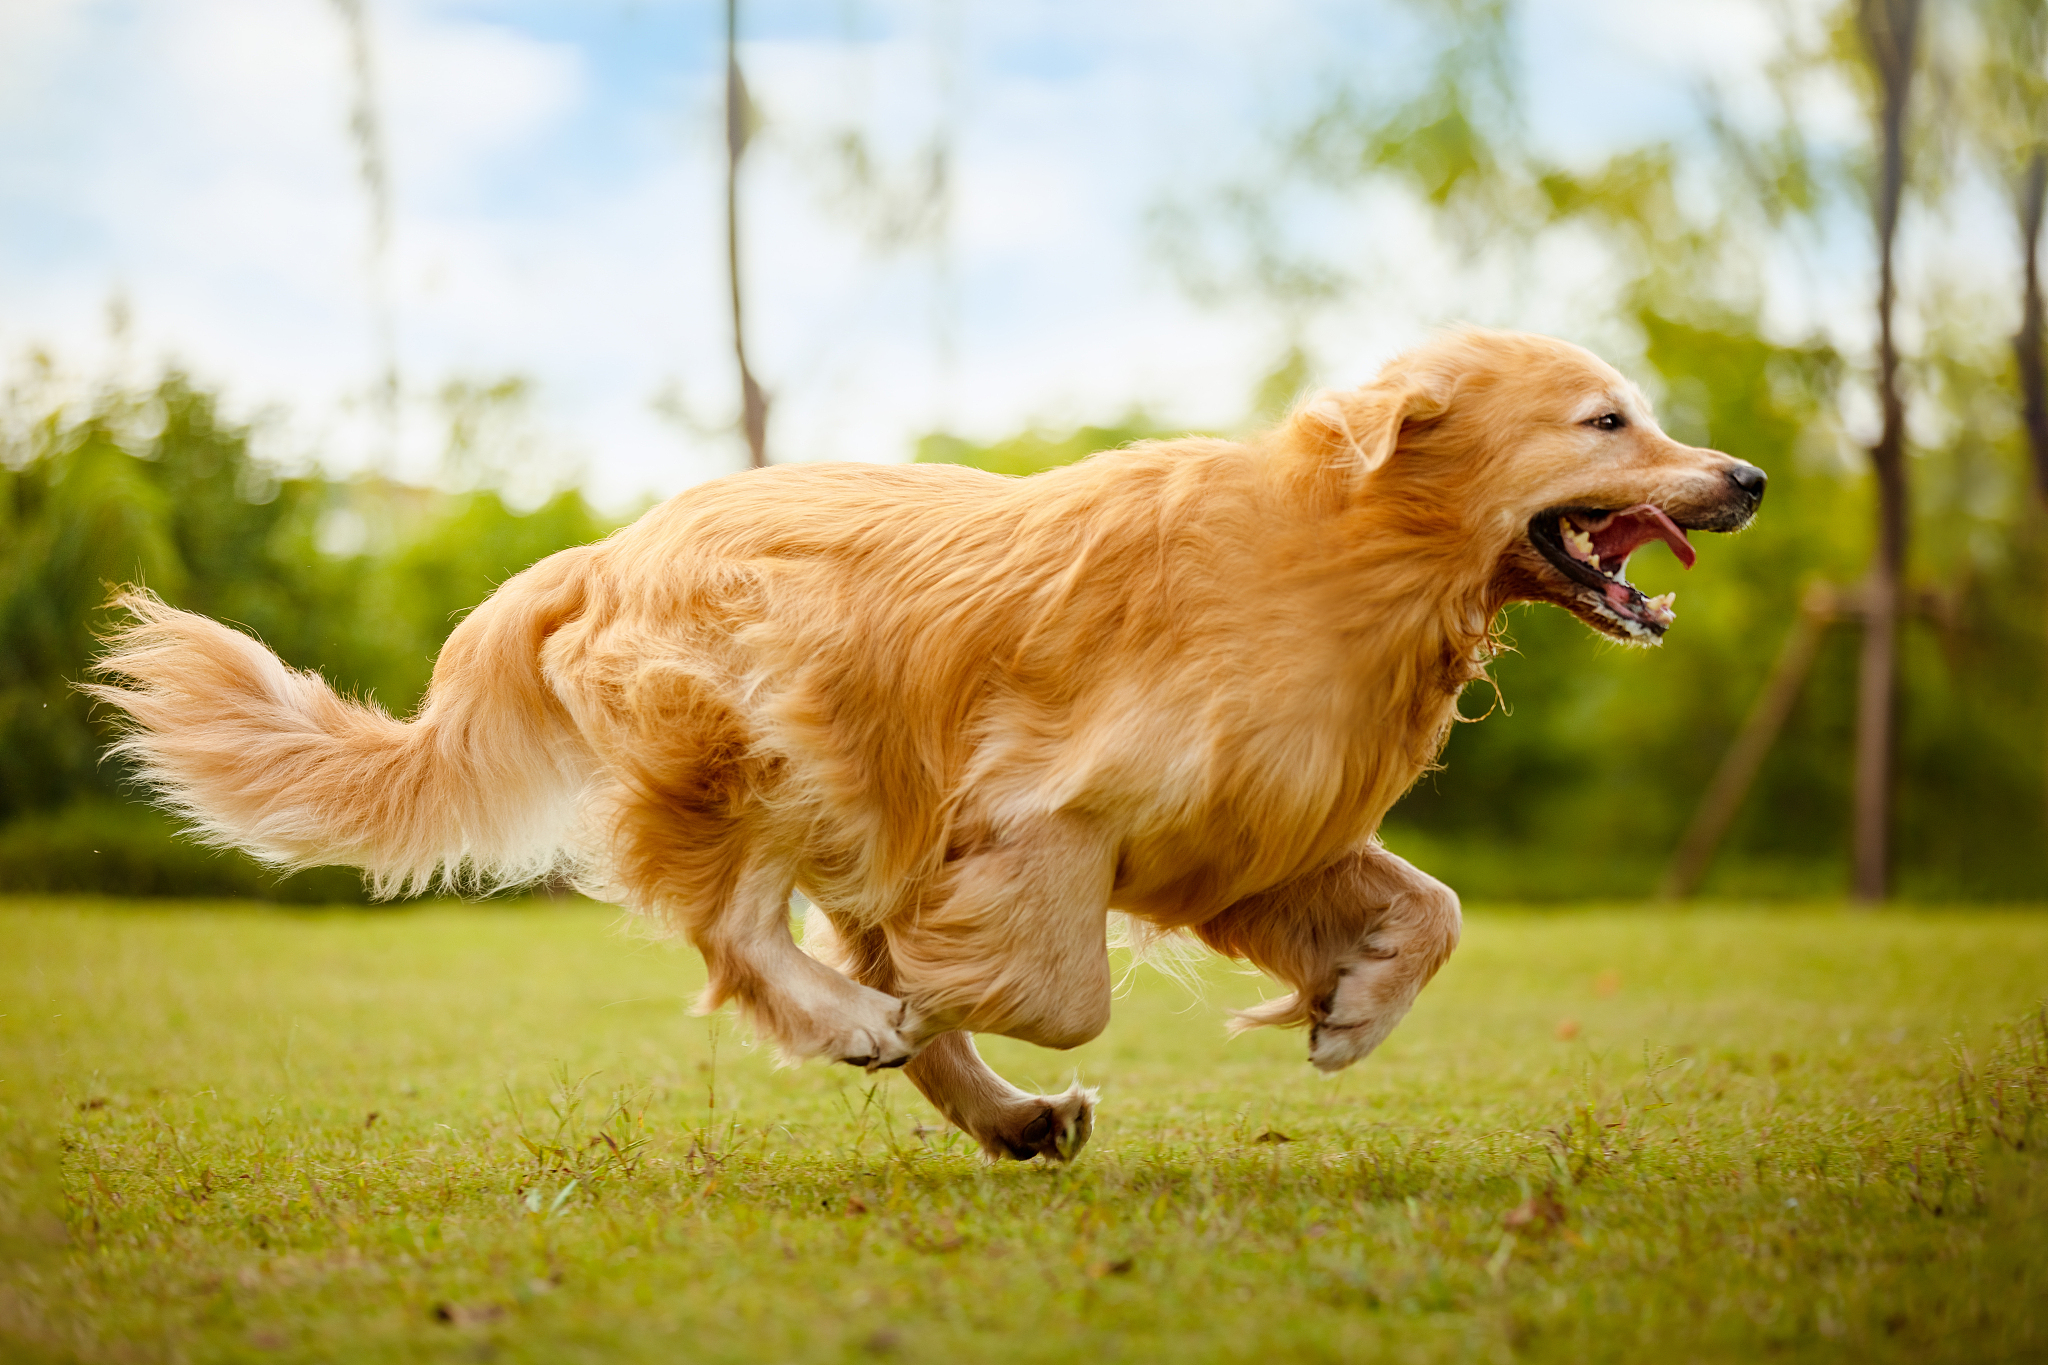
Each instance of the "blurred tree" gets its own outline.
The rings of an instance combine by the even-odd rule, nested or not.
[[[346,31],[350,85],[350,108],[347,126],[368,211],[365,245],[365,275],[377,373],[370,396],[379,427],[380,459],[388,462],[396,450],[401,388],[394,303],[390,283],[390,256],[392,221],[390,170],[377,95],[373,49],[366,0],[330,0]]]
[[[248,429],[223,420],[214,396],[174,372],[146,391],[103,393],[77,416],[56,405],[0,425],[9,434],[0,445],[0,887],[333,895],[350,893],[354,874],[285,883],[238,858],[219,858],[170,842],[166,825],[124,791],[124,772],[99,760],[106,735],[73,685],[91,668],[99,611],[115,584],[140,581],[172,602],[251,630],[294,666],[317,669],[403,713],[423,695],[435,653],[453,624],[506,577],[557,549],[595,539],[612,527],[572,491],[521,515],[488,486],[456,495],[367,477],[344,482],[282,474],[251,456]]]
[[[1976,0],[1977,42],[1972,79],[1967,82],[1969,125],[1979,152],[2010,196],[2021,251],[2020,318],[2012,342],[2022,421],[2031,459],[2036,508],[2048,513],[2048,352],[2048,319],[2045,315],[2039,265],[2044,209],[2048,204],[2048,4],[2040,0]]]
[[[1897,228],[1907,180],[1907,107],[1918,65],[1921,0],[1856,0],[1856,27],[1867,69],[1874,77],[1878,162],[1871,189],[1878,254],[1877,320],[1880,435],[1869,451],[1878,493],[1878,534],[1860,605],[1864,631],[1858,688],[1852,890],[1858,901],[1875,902],[1886,898],[1890,880],[1890,836],[1896,751],[1900,621],[1909,529],[1905,405],[1900,390],[1900,360],[1894,333]]]
[[[741,388],[741,428],[749,449],[750,466],[758,468],[767,465],[767,424],[770,400],[752,373],[747,356],[743,290],[739,187],[742,161],[756,130],[757,111],[749,95],[738,57],[739,0],[725,0],[725,83],[724,128],[727,153],[725,197],[727,264],[733,331],[733,345]]]
[[[0,594],[0,750],[9,756],[0,777],[0,820],[90,790],[106,790],[83,700],[69,687],[92,652],[91,621],[112,583],[136,579],[203,608],[271,626],[300,618],[302,611],[270,609],[280,580],[278,557],[291,527],[306,523],[307,484],[279,482],[249,466],[246,432],[221,425],[211,399],[174,374],[146,395],[110,395],[76,423],[48,413],[31,429],[30,448],[4,463],[7,571]]]
[[[868,30],[859,0],[843,4],[841,44],[849,77],[839,99],[843,121],[825,137],[821,162],[827,171],[820,195],[821,205],[830,216],[857,232],[870,256],[880,259],[918,251],[931,268],[929,320],[936,363],[935,417],[940,427],[950,424],[957,355],[957,298],[950,250],[955,198],[955,144],[959,121],[960,0],[932,0],[924,44],[929,51],[932,112],[923,133],[908,145],[889,146],[886,134],[878,136],[869,117],[870,65],[886,46],[871,40],[885,30]],[[891,91],[891,100],[901,97],[901,89]]]
[[[2010,196],[2022,256],[2020,322],[2012,342],[2037,495],[2048,501],[2048,358],[2044,358],[2044,314],[2039,261],[2044,205],[2048,205],[2048,5],[2041,0],[1975,0],[1976,41],[1970,76],[1965,85],[1969,129],[1978,152]]]

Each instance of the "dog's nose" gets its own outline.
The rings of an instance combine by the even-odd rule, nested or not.
[[[1762,469],[1747,463],[1738,463],[1727,472],[1728,479],[1754,502],[1760,501],[1767,484],[1767,476]]]

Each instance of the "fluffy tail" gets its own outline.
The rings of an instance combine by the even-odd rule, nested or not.
[[[453,632],[436,663],[428,698],[409,722],[337,694],[317,673],[292,670],[255,639],[137,589],[126,589],[110,604],[129,613],[95,670],[112,681],[84,689],[125,712],[129,732],[112,750],[132,760],[163,803],[207,843],[238,848],[277,866],[340,864],[361,867],[380,896],[422,889],[436,882],[507,885],[545,874],[563,858],[588,760],[567,715],[541,677],[539,654],[547,635],[582,604],[576,550],[546,560],[506,583]]]

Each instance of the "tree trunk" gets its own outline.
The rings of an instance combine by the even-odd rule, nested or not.
[[[2037,149],[2030,158],[2017,203],[2023,250],[2024,278],[2022,325],[2013,340],[2022,396],[2023,420],[2032,459],[2037,494],[2048,503],[2048,371],[2044,371],[2044,308],[2039,276],[2039,242],[2048,190],[2048,150]]]
[[[1913,70],[1920,0],[1860,0],[1858,21],[1882,90],[1880,113],[1881,161],[1874,199],[1879,255],[1879,393],[1882,415],[1881,434],[1870,451],[1879,497],[1878,541],[1865,587],[1867,615],[1859,675],[1852,855],[1854,899],[1866,903],[1882,901],[1889,890],[1891,801],[1896,747],[1899,602],[1906,555],[1908,523],[1904,408],[1898,385],[1898,356],[1894,339],[1895,241],[1905,178],[1906,110]]]
[[[1817,582],[1805,592],[1799,614],[1755,703],[1702,798],[1658,889],[1659,899],[1682,900],[1695,894],[1801,693],[1828,624],[1861,608],[1859,603],[1845,603],[1839,591]]]
[[[726,192],[726,237],[734,345],[741,386],[742,406],[742,429],[748,445],[750,467],[761,468],[767,464],[766,431],[769,403],[748,364],[745,339],[738,203],[739,170],[750,136],[750,104],[737,57],[738,0],[726,0],[726,137],[728,153]]]
[[[2037,148],[2030,158],[2016,201],[2023,252],[2024,284],[2022,322],[2013,340],[2021,390],[2023,421],[2033,465],[2038,510],[2048,511],[2048,371],[2044,371],[2044,308],[2039,276],[2039,242],[2044,213],[2044,201],[2048,201],[2048,150]]]
[[[378,376],[371,388],[371,404],[378,421],[381,447],[376,456],[384,469],[393,468],[398,442],[400,384],[394,310],[390,280],[391,194],[388,165],[377,99],[366,0],[331,0],[348,33],[351,103],[348,131],[357,155],[358,171],[369,211],[365,267]]]

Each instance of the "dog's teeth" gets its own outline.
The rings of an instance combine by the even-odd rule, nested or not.
[[[1594,550],[1591,534],[1574,526],[1568,519],[1560,518],[1559,533],[1568,553],[1575,559],[1589,564],[1597,570],[1600,566],[1600,557]]]

